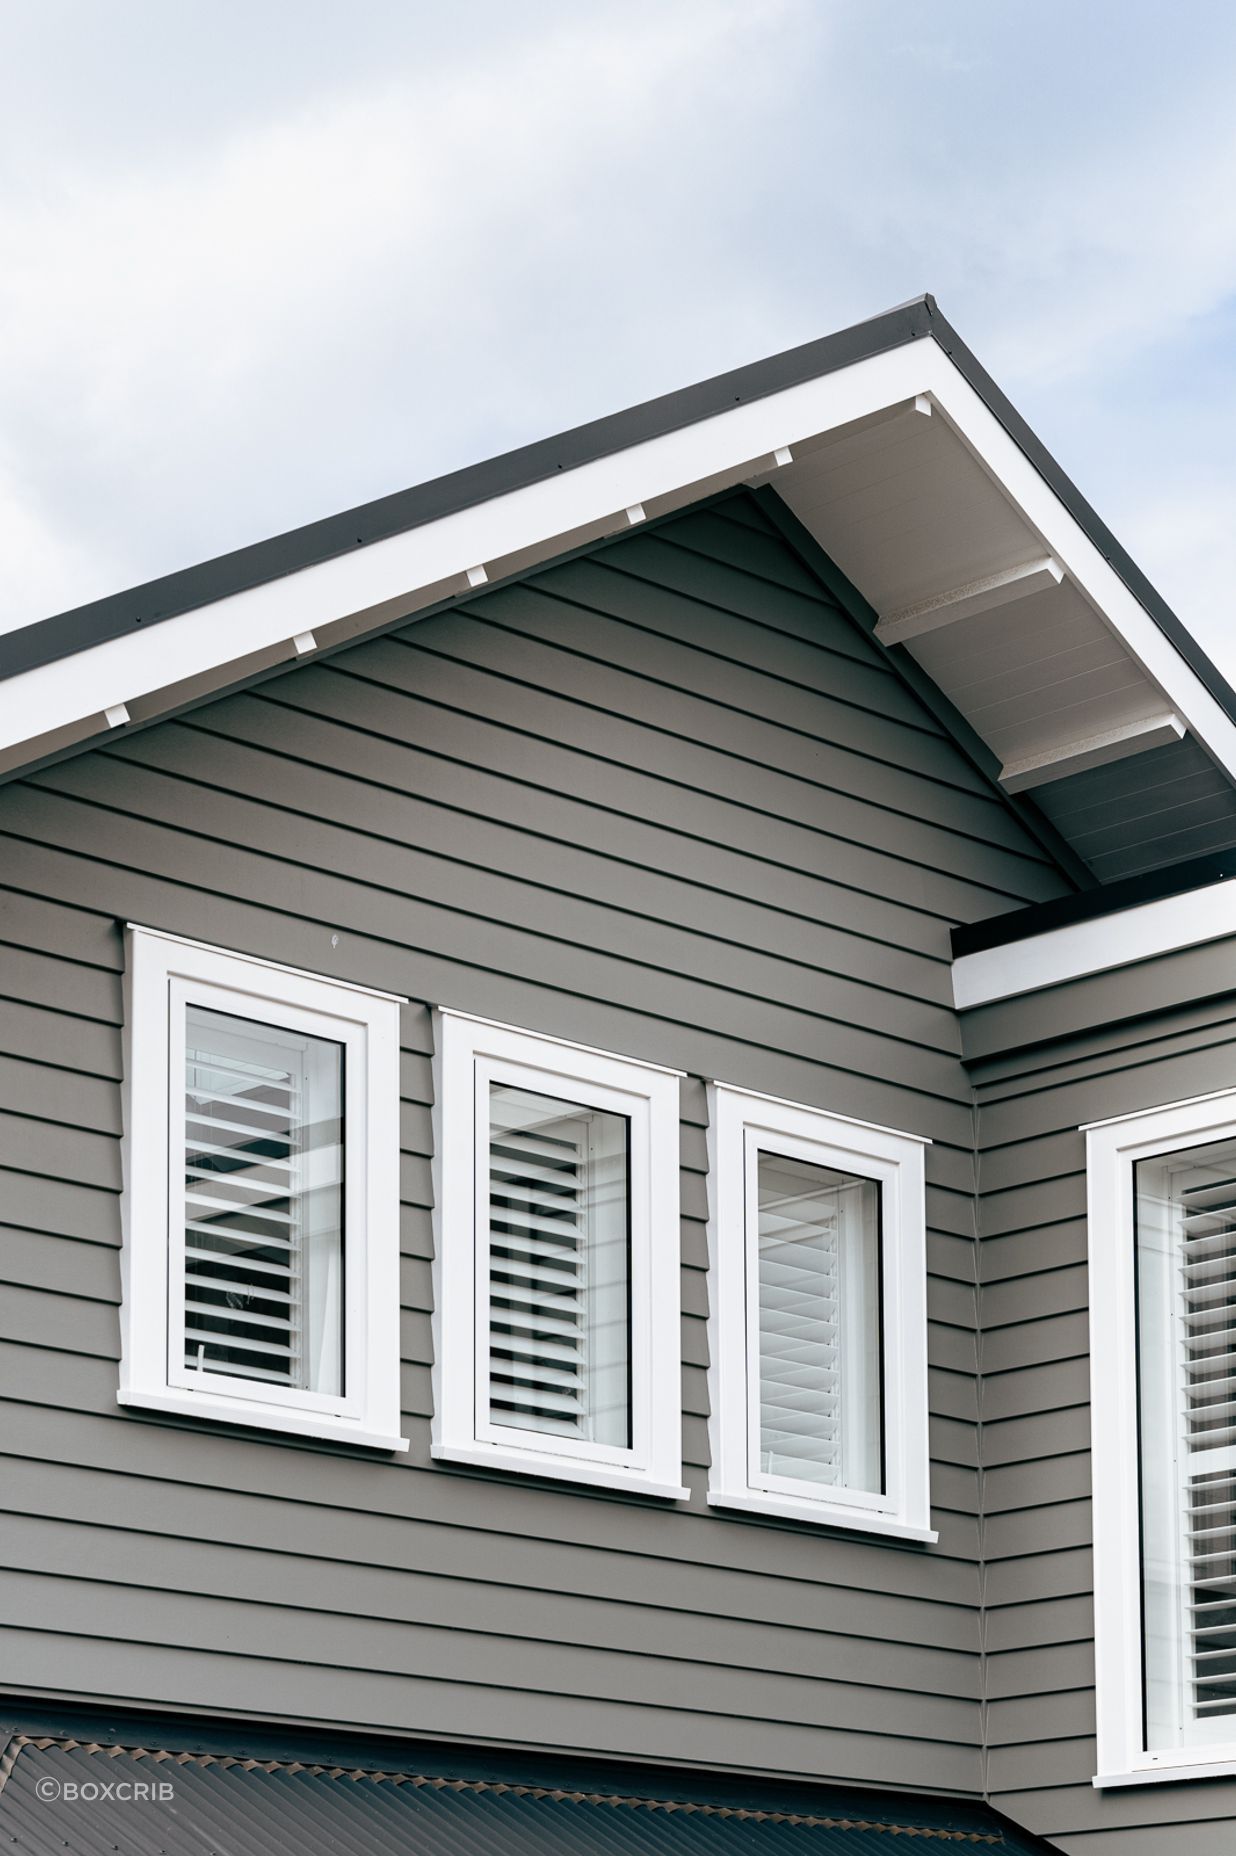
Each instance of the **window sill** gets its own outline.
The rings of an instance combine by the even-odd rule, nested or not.
[[[1140,1785],[1175,1781],[1179,1782],[1203,1779],[1231,1779],[1236,1776],[1236,1758],[1229,1752],[1213,1763],[1165,1764],[1118,1773],[1096,1775],[1091,1782],[1095,1789],[1112,1789]]]
[[[125,1407],[228,1424],[252,1430],[273,1431],[323,1441],[340,1442],[375,1451],[406,1452],[410,1442],[400,1436],[367,1430],[350,1420],[235,1400],[166,1388],[153,1391],[120,1390],[117,1394],[118,1403]]]
[[[915,1526],[896,1518],[836,1505],[749,1490],[730,1493],[710,1489],[707,1499],[709,1506],[806,1523],[833,1529],[877,1535],[894,1539],[929,1544],[938,1542],[938,1532],[929,1527]]]
[[[524,1477],[535,1477],[651,1497],[666,1501],[687,1501],[691,1492],[685,1487],[652,1481],[638,1472],[575,1460],[536,1455],[473,1443],[456,1445],[434,1444],[430,1454],[435,1460],[514,1473]]]

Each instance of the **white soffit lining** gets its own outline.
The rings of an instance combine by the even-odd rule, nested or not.
[[[994,479],[943,411],[928,422],[906,410],[885,424],[823,438],[779,489],[799,517],[880,614],[875,637],[886,646],[903,646],[994,753],[1007,791],[1020,790],[1159,745],[1172,703],[1091,598],[1071,579],[1004,486]]]
[[[1021,549],[1020,562],[1051,559],[1118,635],[1136,663],[1230,775],[1236,772],[1236,728],[934,338],[928,336],[349,553],[22,673],[0,684],[0,765],[44,751],[39,742],[56,731],[103,732],[103,712],[136,702],[143,717],[159,710],[155,694],[205,678],[224,687],[227,668],[266,653],[293,657],[292,639],[346,623],[346,635],[357,636],[435,599],[466,592],[482,567],[547,558],[580,535],[618,532],[630,526],[630,511],[775,471],[778,488],[795,508],[800,474],[826,467],[827,449],[811,446],[821,436],[904,405],[906,420],[926,434],[944,422],[989,481],[986,492],[971,461],[967,520],[975,535],[978,577],[1020,563],[1006,552],[1010,536]],[[904,607],[943,589],[907,585]],[[911,408],[926,397],[938,417],[916,418]],[[820,534],[825,549],[835,553],[835,540]],[[772,462],[789,447],[792,463]]]
[[[1236,934],[1236,878],[1171,896],[957,958],[952,967],[954,998],[958,1010],[971,1009]]]

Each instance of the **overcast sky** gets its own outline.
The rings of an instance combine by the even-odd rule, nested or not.
[[[23,623],[821,334],[928,290],[1181,615],[1236,675],[1236,4],[1203,0],[684,0],[0,0],[0,627]]]

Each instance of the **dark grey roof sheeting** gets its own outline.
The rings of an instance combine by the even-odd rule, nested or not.
[[[875,1816],[870,1798],[856,1799],[853,1816],[838,1810],[836,1793],[828,1795],[828,1814],[761,1810],[408,1773],[386,1773],[15,1736],[0,1767],[0,1843],[33,1856],[181,1856],[469,1856],[481,1851],[510,1856],[770,1856],[851,1856],[900,1848],[972,1850],[976,1856],[1029,1856],[1050,1846],[1022,1837],[990,1812],[893,1799]],[[133,1796],[134,1784],[151,1786],[153,1796]]]

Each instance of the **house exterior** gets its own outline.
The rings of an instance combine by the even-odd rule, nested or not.
[[[892,1836],[1094,1856],[1228,1851],[1236,1805],[1236,697],[926,297],[812,346],[0,639],[0,1254],[5,1284],[0,1829],[28,1849],[714,1849],[883,1850]]]

